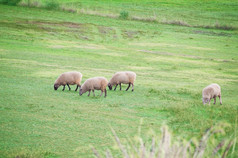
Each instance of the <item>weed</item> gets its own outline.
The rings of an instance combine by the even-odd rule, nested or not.
[[[46,1],[45,8],[51,10],[56,10],[60,9],[60,4],[58,2],[51,0],[50,1]]]
[[[119,18],[122,19],[128,19],[129,15],[130,14],[126,11],[122,11],[121,13],[120,11],[120,15]]]
[[[2,4],[14,6],[18,5],[18,3],[22,0],[0,0],[0,4]]]

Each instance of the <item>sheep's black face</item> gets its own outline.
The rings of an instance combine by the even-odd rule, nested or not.
[[[54,86],[54,90],[57,90],[59,86],[60,85],[56,84]]]
[[[81,96],[83,94],[82,89],[80,89],[79,94]]]
[[[109,82],[108,87],[111,91],[112,90],[112,86]]]

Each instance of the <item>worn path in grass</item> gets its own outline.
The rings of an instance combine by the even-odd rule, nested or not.
[[[238,92],[238,63],[237,50],[238,34],[237,30],[231,31],[206,29],[114,19],[103,17],[43,10],[35,8],[13,7],[0,5],[0,105],[0,155],[7,157],[22,155],[26,155],[34,157],[92,157],[91,145],[103,152],[114,144],[111,135],[110,127],[112,127],[122,139],[134,135],[137,131],[141,117],[143,118],[142,133],[146,134],[149,129],[154,129],[157,133],[163,123],[167,123],[175,134],[187,138],[198,136],[214,123],[225,122],[231,124],[231,128],[227,129],[227,135],[233,135],[238,112],[237,96]],[[122,86],[123,91],[109,91],[107,98],[79,96],[77,92],[66,90],[62,92],[60,87],[58,91],[53,91],[53,83],[61,72],[76,70],[83,73],[83,83],[88,77],[103,76],[109,79],[114,72],[125,70],[135,71],[137,75],[134,92],[125,92],[126,84]],[[202,106],[201,93],[203,87],[214,82],[221,85],[222,89],[223,105]],[[235,151],[231,157],[236,157],[238,153]],[[97,96],[101,92],[96,92]]]

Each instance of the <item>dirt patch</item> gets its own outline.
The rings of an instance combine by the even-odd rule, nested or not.
[[[44,21],[26,21],[25,23],[29,24],[44,25],[60,26],[62,26],[72,28],[82,28],[84,24],[79,23],[65,22],[58,22]]]
[[[80,9],[79,13],[89,15],[94,15],[103,17],[114,18],[118,18],[118,15],[110,13],[107,14],[99,12],[100,11],[90,10],[88,9],[86,10],[82,8],[83,9]]]
[[[125,38],[134,38],[139,34],[141,33],[138,31],[133,31],[125,30],[124,32],[123,30],[122,36]]]
[[[64,41],[65,43],[63,44],[67,43],[67,45],[64,45],[60,43],[56,45],[55,44],[48,47],[57,49],[68,48],[75,48],[88,49],[92,49],[99,50],[106,49],[104,46],[92,44],[86,44],[88,45],[77,43]],[[51,42],[50,42],[50,43],[54,44]]]
[[[99,26],[98,29],[100,33],[104,34],[108,34],[112,32],[113,30],[113,29],[109,27]]]
[[[54,29],[50,27],[46,27],[42,26],[38,28],[44,31],[51,32],[56,32],[57,30],[58,29]]]
[[[0,53],[1,52],[7,51],[4,49],[0,49]]]
[[[166,55],[170,56],[174,56],[174,54],[173,53],[163,52],[154,51],[144,50],[139,50],[137,51],[142,52],[154,54]]]
[[[87,24],[76,23],[68,22],[61,22],[43,21],[37,21],[21,20],[23,21],[11,22],[8,21],[4,22],[0,22],[0,25],[13,28],[21,29],[25,29],[29,30],[29,29],[33,30],[51,32],[60,32],[64,31],[66,32],[81,33],[81,34],[85,32],[90,29],[91,29],[91,25]]]
[[[53,25],[49,25],[37,24],[31,23],[24,21],[10,22],[12,21],[2,21],[1,23],[0,21],[0,26],[5,27],[16,29],[25,30],[29,31],[30,30],[44,31],[51,32],[58,32],[62,30],[63,29],[51,27]]]
[[[204,58],[193,55],[181,54],[177,54],[166,52],[153,51],[147,50],[136,50],[139,52],[143,52],[153,54],[157,54],[167,56],[174,56],[181,57],[185,57],[193,59],[199,59],[208,60],[220,62],[232,62],[232,60],[217,59],[213,58]]]
[[[79,37],[80,39],[89,41],[91,39],[86,36],[80,35],[79,35]]]
[[[179,54],[175,54],[167,52],[160,52],[156,51],[142,50],[137,50],[140,52],[150,53],[153,54],[157,54],[171,56],[179,56],[192,58],[197,59],[202,59],[200,57],[191,55]]]
[[[0,24],[1,27],[4,27],[16,29],[27,29],[27,30],[32,29],[36,29],[38,28],[33,25],[27,25],[21,22],[17,22],[5,21],[1,21]]]
[[[197,31],[193,31],[193,33],[198,34],[206,35],[213,36],[230,36],[228,37],[233,36],[231,34],[222,32],[218,33],[212,31],[208,31],[196,30]]]
[[[229,62],[229,60],[223,60],[223,62]]]
[[[129,45],[140,46],[142,46],[149,47],[147,46],[152,47],[180,47],[188,49],[204,50],[212,51],[216,50],[215,49],[203,47],[188,46],[186,45],[173,44],[163,43],[129,43]]]

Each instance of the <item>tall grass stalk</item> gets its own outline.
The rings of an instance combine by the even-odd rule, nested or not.
[[[234,143],[235,139],[228,139],[224,137],[220,142],[216,135],[225,135],[225,129],[227,126],[227,124],[219,124],[210,128],[206,130],[198,142],[197,139],[190,139],[189,141],[183,140],[177,141],[177,139],[171,135],[166,125],[161,128],[161,136],[159,137],[155,136],[151,137],[150,141],[144,141],[141,137],[133,142],[128,143],[128,141],[125,146],[112,128],[111,129],[115,139],[118,148],[121,154],[125,158],[192,158],[214,157],[215,158],[220,157],[224,158],[228,155],[231,148]],[[102,157],[98,151],[94,147],[93,149],[94,155],[98,158]],[[113,156],[108,149],[105,153],[105,158],[112,158]],[[140,133],[140,126],[139,131]]]

